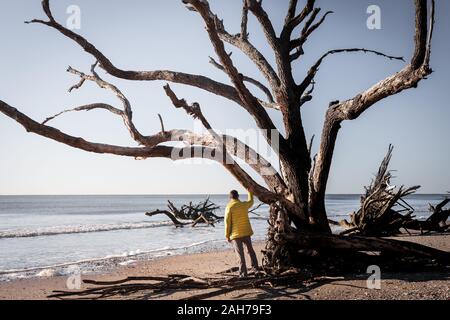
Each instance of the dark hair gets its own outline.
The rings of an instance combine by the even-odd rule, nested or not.
[[[235,190],[231,190],[230,193],[229,192],[231,198],[234,199],[238,199],[239,197],[239,195],[237,191]]]

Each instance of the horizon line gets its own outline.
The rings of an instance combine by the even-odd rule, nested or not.
[[[151,194],[139,193],[121,194],[120,193],[116,194],[0,194],[0,197],[13,196],[195,196],[199,195],[206,196],[217,196],[228,195],[228,193],[155,193]],[[435,192],[427,193],[415,193],[411,195],[449,195],[448,191],[444,193],[433,193]],[[326,196],[341,195],[362,195],[362,193],[327,193]],[[244,194],[245,192],[241,193]]]

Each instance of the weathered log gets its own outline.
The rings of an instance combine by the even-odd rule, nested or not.
[[[145,215],[150,216],[150,217],[159,214],[164,214],[168,217],[169,217],[176,227],[182,227],[187,224],[190,224],[185,222],[180,222],[175,216],[173,213],[167,210],[161,210],[157,209],[157,210],[150,212],[146,212]]]

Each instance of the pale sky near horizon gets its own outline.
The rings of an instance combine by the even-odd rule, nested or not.
[[[450,1],[437,1],[437,16],[432,54],[432,66],[435,72],[418,87],[381,101],[358,119],[344,123],[339,135],[328,186],[327,193],[360,193],[373,176],[390,143],[395,146],[391,168],[397,170],[394,184],[421,185],[420,193],[444,193],[450,190],[450,151],[448,140],[450,133],[450,65],[448,61],[450,23],[446,14],[450,12]],[[84,152],[25,131],[19,124],[0,113],[0,195],[17,194],[208,194],[225,193],[234,188],[242,190],[237,181],[218,164],[198,164],[174,163],[167,159],[149,159],[141,162],[130,158]],[[184,7],[180,0],[123,1],[53,0],[51,4],[56,18],[61,22],[67,20],[66,7],[77,4],[81,9],[81,30],[77,31],[88,39],[118,66],[124,69],[144,70],[167,69],[206,75],[220,81],[228,82],[227,77],[208,63],[208,56],[215,56],[200,17]],[[112,93],[87,83],[81,89],[69,94],[66,90],[79,80],[65,71],[69,65],[86,72],[95,60],[77,45],[54,30],[42,25],[25,25],[24,20],[44,17],[39,0],[2,1],[0,5],[0,39],[2,46],[0,61],[0,99],[39,121],[64,109],[92,102],[104,102],[121,106]],[[346,0],[336,1],[318,0],[319,7],[336,12],[311,37],[305,48],[306,56],[295,64],[296,80],[301,80],[306,69],[323,53],[330,49],[350,47],[365,47],[409,59],[413,51],[414,9],[413,0]],[[313,100],[302,108],[306,135],[320,137],[324,113],[330,101],[347,99],[403,67],[405,62],[392,61],[376,56],[357,53],[331,56],[322,66],[317,77]],[[136,125],[145,135],[159,131],[158,112],[164,117],[166,129],[179,128],[194,129],[193,120],[181,110],[175,110],[163,91],[164,82],[134,82],[104,77],[122,89],[132,103]],[[134,145],[119,118],[102,111],[65,114],[50,124],[63,131],[92,141],[122,145]],[[210,122],[219,130],[256,128],[253,119],[237,105],[227,100],[190,87],[173,84],[174,92],[191,102],[198,101]],[[232,33],[239,33],[241,0],[222,1],[210,0],[212,9],[223,18],[226,28]],[[285,16],[288,1],[264,0],[263,4],[279,32]],[[250,40],[273,62],[273,57],[256,20],[252,16],[249,21]],[[242,72],[262,80],[254,65],[235,49],[230,47],[235,63]],[[366,26],[368,5],[377,5],[381,8],[382,30],[369,30]],[[281,129],[281,118],[277,111],[269,111],[275,122]],[[312,151],[317,151],[318,138]]]

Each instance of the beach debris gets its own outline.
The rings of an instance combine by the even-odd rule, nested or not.
[[[390,144],[387,154],[381,163],[375,178],[368,187],[365,187],[365,194],[361,196],[361,208],[355,213],[350,214],[350,222],[344,219],[338,223],[346,229],[340,234],[354,234],[366,236],[391,236],[401,234],[402,229],[409,233],[409,230],[420,230],[422,234],[433,231],[445,231],[450,226],[445,223],[450,213],[450,210],[443,210],[443,207],[450,202],[450,199],[446,198],[434,208],[430,203],[430,209],[432,214],[427,220],[423,221],[418,220],[413,216],[414,208],[406,201],[405,197],[412,194],[421,187],[415,186],[407,188],[403,186],[398,187],[391,185],[392,171],[388,170],[389,165],[394,147]]]
[[[217,216],[214,212],[221,207],[210,201],[209,197],[204,200],[204,201],[194,204],[191,202],[178,208],[168,199],[168,209],[161,210],[159,209],[150,212],[144,213],[148,216],[154,216],[159,214],[163,214],[170,218],[171,220],[177,228],[189,225],[193,227],[197,226],[199,224],[205,224],[214,227],[217,222],[223,220],[223,216]]]

